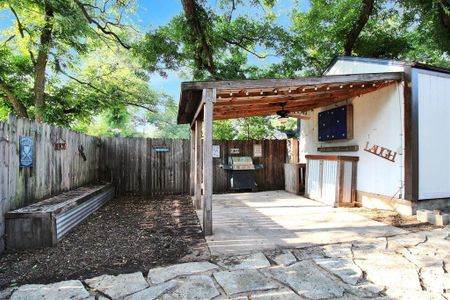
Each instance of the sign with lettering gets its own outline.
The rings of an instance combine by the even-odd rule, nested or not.
[[[19,139],[19,166],[22,168],[32,167],[33,163],[33,141],[31,137],[24,136],[20,136]]]
[[[230,148],[230,154],[239,154],[240,153],[239,148]]]
[[[169,147],[163,146],[153,146],[153,150],[156,152],[168,152],[170,151]]]
[[[254,144],[253,149],[253,156],[256,157],[262,157],[262,145],[260,144]]]
[[[213,145],[212,148],[212,157],[215,158],[220,158],[220,145]]]
[[[371,147],[368,141],[365,146],[364,151],[371,153],[380,157],[388,160],[392,162],[395,162],[397,152],[391,150],[387,148],[379,146],[380,145],[372,145]]]

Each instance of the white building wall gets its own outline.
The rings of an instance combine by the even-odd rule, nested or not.
[[[404,146],[403,139],[403,90],[402,83],[399,83],[342,103],[324,108],[320,108],[308,113],[310,120],[302,120],[301,125],[300,150],[300,162],[306,162],[305,155],[339,155],[358,156],[360,159],[358,163],[357,186],[357,191],[372,193],[397,198],[403,195],[403,180],[404,182],[403,157]],[[354,138],[346,141],[318,142],[318,112],[340,105],[353,103],[354,125]],[[365,151],[366,142],[384,147],[397,152],[396,162],[392,162]],[[318,152],[317,147],[336,146],[349,146],[358,145],[360,150],[356,152]]]
[[[450,88],[450,75],[427,71],[414,69],[413,72],[413,90],[415,83],[418,103],[419,158],[419,199],[445,198],[450,197]]]
[[[325,75],[333,75],[356,74],[374,73],[391,72],[403,72],[404,70],[403,66],[398,64],[384,64],[364,62],[360,61],[338,60],[333,66]]]

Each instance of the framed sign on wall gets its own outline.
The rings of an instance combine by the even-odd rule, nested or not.
[[[215,158],[220,158],[220,145],[213,145],[212,148],[212,157]]]
[[[254,144],[253,147],[253,156],[256,157],[262,157],[262,145],[260,144]]]
[[[24,168],[32,167],[33,163],[33,141],[31,137],[25,136],[20,136],[19,139],[19,167]]]

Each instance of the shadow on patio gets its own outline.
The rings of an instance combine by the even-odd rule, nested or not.
[[[222,194],[213,196],[213,235],[206,238],[212,255],[232,255],[248,253],[263,250],[282,248],[298,248],[319,245],[352,241],[383,236],[388,236],[405,233],[404,230],[375,221],[369,219],[361,215],[342,209],[331,207],[309,199],[282,191],[272,191],[268,192]],[[202,221],[202,212],[198,211],[199,217]]]

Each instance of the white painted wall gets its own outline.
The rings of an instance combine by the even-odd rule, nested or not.
[[[354,114],[354,138],[348,141],[318,142],[318,113],[338,105],[318,109],[307,113],[311,120],[302,120],[301,125],[300,150],[300,162],[306,162],[305,155],[309,154],[316,155],[341,155],[358,156],[360,159],[358,163],[357,186],[358,191],[368,192],[396,198],[403,194],[403,146],[403,90],[402,83],[398,83],[348,101],[353,104]],[[374,155],[363,150],[367,141],[392,150],[398,152],[396,161],[392,162]],[[325,153],[316,151],[318,147],[333,146],[345,146],[347,145],[358,145],[360,150],[356,152],[339,152]]]
[[[419,138],[419,199],[424,199],[443,198],[450,197],[450,89],[450,77],[439,73],[420,70],[415,70],[417,76],[418,100]]]
[[[371,63],[358,61],[338,60],[334,65],[325,75],[332,75],[355,74],[375,73],[388,72],[403,72],[404,70],[403,66],[396,64],[387,65],[383,64]]]

